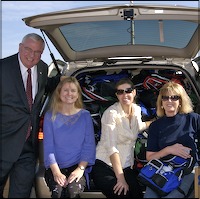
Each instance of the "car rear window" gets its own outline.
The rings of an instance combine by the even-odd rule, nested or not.
[[[89,22],[85,22],[65,25],[60,27],[60,30],[71,47],[73,49],[76,51],[82,51],[90,49],[97,48],[105,46],[126,45],[155,45],[169,47],[180,48],[184,48],[189,42],[192,36],[198,27],[197,23],[189,21],[171,20],[138,20],[132,21],[122,20],[120,21],[107,21]]]

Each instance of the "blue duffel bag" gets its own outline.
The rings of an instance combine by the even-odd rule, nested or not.
[[[185,159],[177,156],[173,156],[173,157],[167,160],[165,160],[153,159],[146,164],[140,171],[140,172],[138,176],[139,181],[146,186],[150,187],[153,190],[160,196],[164,196],[168,195],[171,191],[177,188],[178,188],[181,183],[182,179],[183,176],[188,173],[188,169],[190,172],[193,166],[193,158]]]

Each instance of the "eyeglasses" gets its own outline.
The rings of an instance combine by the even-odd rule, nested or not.
[[[26,53],[30,54],[34,53],[33,54],[38,57],[41,56],[42,52],[40,51],[34,51],[30,48],[23,45],[24,49],[26,52]]]
[[[176,101],[180,99],[180,96],[174,95],[172,96],[162,96],[162,100],[165,101],[169,101],[169,99],[172,101]]]
[[[124,90],[121,89],[117,90],[116,91],[117,96],[118,95],[123,95],[121,94],[127,93],[127,94],[132,92],[134,89],[132,88],[128,88]]]

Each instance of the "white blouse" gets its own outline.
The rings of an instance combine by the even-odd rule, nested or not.
[[[107,108],[104,112],[101,121],[101,138],[97,145],[96,150],[96,158],[104,162],[110,166],[112,166],[110,159],[111,155],[116,152],[119,153],[120,158],[122,166],[122,168],[131,167],[134,163],[134,146],[139,132],[147,128],[146,123],[142,122],[141,115],[141,108],[137,105],[133,103],[132,106],[134,113],[131,120],[131,126],[128,119],[119,102],[116,103]]]

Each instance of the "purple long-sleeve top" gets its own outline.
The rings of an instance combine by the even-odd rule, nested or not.
[[[77,164],[82,161],[88,162],[88,165],[93,165],[95,161],[96,147],[94,133],[94,128],[92,118],[89,111],[82,109],[77,113],[69,116],[58,113],[57,112],[55,120],[52,120],[52,111],[47,111],[44,117],[44,124],[43,128],[44,132],[44,141],[43,139],[44,147],[44,163],[46,168],[49,168],[51,164],[57,163],[60,168],[67,168]]]

